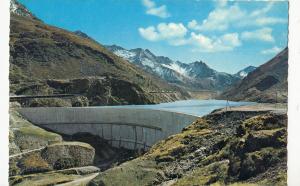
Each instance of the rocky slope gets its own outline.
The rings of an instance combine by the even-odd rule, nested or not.
[[[41,85],[46,85],[48,80],[61,80],[66,81],[74,79],[86,79],[82,81],[88,81],[88,78],[102,79],[108,77],[109,80],[105,81],[103,87],[109,84],[113,84],[120,87],[117,91],[121,94],[133,91],[139,100],[132,102],[133,96],[129,99],[123,98],[129,95],[123,95],[120,97],[113,95],[114,99],[118,100],[117,104],[128,104],[152,103],[171,100],[180,98],[184,99],[188,94],[177,87],[171,86],[166,82],[149,74],[119,57],[115,55],[100,44],[83,35],[78,36],[79,32],[74,33],[48,25],[37,19],[22,5],[16,1],[12,1],[11,8],[10,41],[10,88],[11,93],[18,94],[24,93],[24,89]],[[175,92],[173,96],[168,94],[158,96],[157,94],[150,95],[149,91],[166,90]],[[91,99],[87,96],[91,104],[99,104]],[[105,97],[105,94],[100,95],[96,94],[92,97]],[[63,90],[52,90],[67,93],[75,93],[73,92],[63,92]],[[101,84],[102,80],[97,82]],[[101,102],[102,105],[107,103]]]
[[[34,99],[29,102],[29,106],[33,107],[44,106],[84,106],[109,105],[132,104],[147,104],[156,103],[162,101],[162,100],[166,102],[173,101],[182,98],[181,93],[179,92],[173,92],[166,94],[153,94],[149,92],[144,91],[141,87],[134,83],[110,76],[103,76],[101,77],[96,77],[73,79],[50,79],[33,84],[24,84],[14,92],[18,95],[36,95],[61,94],[68,93],[80,95],[72,99],[60,99],[56,98],[52,99],[47,98],[45,99]]]
[[[148,153],[143,156],[101,173],[89,185],[129,185],[133,186],[148,185],[253,185],[286,185],[287,173],[287,151],[286,147],[287,143],[287,117],[286,113],[275,113],[268,111],[237,111],[221,112],[221,111],[210,114],[199,119],[191,125],[187,127],[180,133],[169,137],[153,146]]]
[[[228,98],[232,100],[243,100],[259,102],[287,102],[288,84],[287,80],[288,72],[288,49],[286,48],[272,59],[266,63],[260,66],[256,69],[250,73],[239,83],[223,93],[220,97],[220,99],[226,99]]]
[[[167,57],[154,55],[150,50],[140,48],[128,50],[116,45],[106,46],[107,50],[108,49],[117,55],[129,61],[137,66],[142,68],[147,71],[171,83],[177,84],[177,85],[194,90],[223,90],[236,82],[240,79],[240,76],[233,75],[217,71],[212,69],[202,61],[197,61],[192,63],[186,64],[179,61],[173,61]]]

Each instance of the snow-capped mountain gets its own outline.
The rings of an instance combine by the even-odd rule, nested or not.
[[[235,75],[242,79],[246,77],[250,72],[254,71],[257,67],[251,66],[249,66],[245,68],[236,73]]]
[[[37,19],[28,9],[21,4],[15,0],[11,0],[10,3],[10,12],[17,15],[21,16],[28,17],[35,19]]]
[[[152,52],[147,49],[146,50],[139,48],[135,49],[127,50],[119,46],[113,45],[111,46],[106,46],[107,48],[120,57],[121,57],[131,62],[136,65],[153,74],[157,75],[171,83],[179,83],[185,81],[189,78],[186,73],[185,70],[180,67],[177,63],[166,57],[159,56],[155,56]]]
[[[160,77],[164,79],[170,83],[176,83],[176,84],[194,89],[222,90],[226,88],[234,83],[240,79],[238,77],[230,74],[219,72],[210,68],[208,65],[201,61],[197,61],[189,64],[183,63],[179,61],[174,61],[167,57],[154,55],[150,50],[140,48],[128,50],[116,45],[106,46],[107,50],[108,49],[117,55],[133,63],[147,71]]]

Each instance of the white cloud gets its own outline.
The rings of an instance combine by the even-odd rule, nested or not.
[[[199,26],[197,21],[195,20],[191,20],[193,21],[188,22],[188,28],[192,29],[197,30]]]
[[[226,6],[228,1],[226,0],[215,0],[216,5],[220,7],[225,7]]]
[[[188,44],[189,41],[187,39],[183,38],[177,38],[175,39],[169,40],[168,43],[173,46],[180,46]]]
[[[164,23],[160,23],[157,27],[157,29],[163,38],[169,38],[180,37],[184,37],[186,35],[187,31],[187,30],[183,24],[181,23],[170,23],[168,24]]]
[[[256,24],[261,26],[266,25],[272,25],[282,23],[287,23],[287,20],[282,18],[266,17],[260,17],[262,18],[257,18],[255,21]]]
[[[200,31],[210,31],[215,30],[222,31],[227,30],[230,25],[231,24],[235,22],[245,15],[245,12],[240,9],[239,6],[235,5],[227,7],[225,7],[226,5],[224,6],[220,6],[211,12],[209,14],[207,18],[203,20],[201,24],[197,24],[199,23],[195,20],[192,20],[192,21],[188,23],[189,28],[192,29]]]
[[[150,0],[143,0],[142,2],[144,6],[148,8],[152,8],[156,6],[154,2]]]
[[[226,51],[230,51],[239,46],[241,46],[241,42],[240,42],[238,33],[228,33],[218,37],[211,38],[206,36],[202,34],[197,34],[193,32],[192,32],[189,40],[190,44],[194,45],[197,47],[193,50],[195,51],[208,52],[215,52]]]
[[[273,7],[274,3],[271,1],[265,2],[266,6],[263,8],[255,10],[250,12],[246,10],[240,8],[237,2],[232,5],[228,5],[226,0],[216,0],[217,4],[216,8],[208,14],[207,18],[198,23],[196,20],[193,20],[188,23],[188,28],[199,31],[224,31],[232,27],[244,27],[255,26],[257,27],[270,25],[287,23],[286,19],[268,16],[267,15]]]
[[[151,26],[150,26],[146,28],[139,28],[139,32],[142,37],[150,41],[168,40],[171,44],[176,45],[176,46],[185,44],[184,39],[185,36],[188,30],[185,27],[182,23],[161,23],[156,26],[157,27]]]
[[[241,45],[241,43],[239,39],[239,35],[236,33],[231,33],[227,34],[224,34],[221,39],[222,39],[222,40],[224,44],[225,45],[229,46],[236,47]]]
[[[272,29],[267,27],[264,28],[252,31],[246,31],[241,34],[241,38],[244,40],[259,40],[269,42],[273,42],[275,41],[272,35]]]
[[[155,41],[159,40],[159,34],[157,32],[155,27],[151,26],[150,26],[146,28],[139,28],[139,32],[142,37],[150,41]]]
[[[139,28],[139,32],[142,37],[149,41],[155,42],[158,41],[166,41],[170,45],[174,46],[178,46],[187,45],[192,46],[194,51],[211,52],[230,51],[237,47],[241,45],[241,41],[240,41],[238,33],[230,33],[224,34],[218,37],[218,36],[211,37],[201,34],[197,34],[194,32],[187,36],[188,29],[181,23],[161,23],[156,26],[150,26],[146,28]]]
[[[283,49],[276,46],[275,46],[272,48],[261,51],[261,54],[267,54],[265,55],[270,54],[277,54],[278,53]]]
[[[171,16],[169,12],[168,13],[166,5],[158,6],[157,6],[155,2],[151,0],[142,0],[142,4],[147,8],[146,13],[147,14],[157,16],[162,18],[166,18]]]
[[[268,2],[266,7],[262,8],[263,9],[254,10],[254,11],[250,13],[250,17],[255,17],[263,15],[267,13],[271,10],[273,6],[273,2]]]

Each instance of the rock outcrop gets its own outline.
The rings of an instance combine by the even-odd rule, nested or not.
[[[55,169],[57,170],[69,168],[74,167],[79,167],[91,165],[93,164],[93,162],[95,154],[95,149],[91,146],[88,144],[80,142],[60,142],[62,143],[57,143],[50,145],[46,147],[41,152],[41,157],[50,165]]]
[[[171,136],[167,139],[160,142],[153,146],[148,153],[143,156],[101,173],[93,181],[91,185],[101,184],[106,185],[143,185],[209,185],[214,184],[218,185],[245,184],[272,185],[286,185],[287,167],[287,128],[287,118],[286,113],[275,113],[267,111],[229,111],[227,112],[216,112],[203,117],[184,129],[181,133]]]

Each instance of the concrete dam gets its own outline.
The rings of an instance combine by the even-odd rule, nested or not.
[[[23,108],[19,109],[20,114],[25,118],[34,124],[42,128],[51,130],[63,134],[72,135],[78,133],[84,132],[99,136],[108,141],[115,147],[123,147],[127,149],[147,149],[160,140],[165,139],[171,135],[178,133],[185,127],[195,121],[199,117],[191,115],[175,112],[147,109],[119,108],[87,107],[38,107],[34,108]]]

